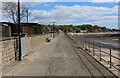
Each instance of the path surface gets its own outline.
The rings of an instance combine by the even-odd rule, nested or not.
[[[90,56],[85,52],[77,47],[72,41],[73,40],[68,39],[65,35],[61,35],[59,36],[58,36],[49,43],[45,43],[47,44],[41,48],[39,48],[35,49],[33,53],[27,56],[20,62],[12,66],[10,66],[4,69],[3,72],[3,76],[12,76],[10,75],[17,76],[113,76],[113,75],[97,62]],[[56,55],[58,56],[55,56]]]

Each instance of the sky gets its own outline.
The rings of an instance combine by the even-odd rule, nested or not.
[[[54,20],[56,22],[54,23],[58,25],[69,24],[67,25],[71,24],[76,25],[89,24],[102,26],[106,26],[108,28],[118,28],[118,1],[120,0],[78,0],[59,0],[44,0],[44,2],[40,1],[34,2],[23,2],[20,4],[25,4],[28,8],[29,6],[29,12],[31,12],[31,15],[29,17],[29,22],[31,22],[43,24],[53,24]]]

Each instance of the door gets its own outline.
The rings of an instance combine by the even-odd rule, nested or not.
[[[22,56],[23,58],[26,54],[26,39],[27,38],[23,37],[21,39],[21,48]]]

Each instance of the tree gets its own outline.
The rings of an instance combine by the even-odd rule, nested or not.
[[[105,26],[100,29],[104,32],[105,32],[107,28]]]
[[[87,29],[86,25],[82,25],[79,27],[83,30],[86,30]]]
[[[96,25],[92,27],[94,28],[92,29],[96,30],[100,30],[100,27]]]
[[[93,26],[89,24],[86,24],[86,26],[89,32],[93,32]]]
[[[10,19],[12,19],[14,23],[18,23],[18,7],[17,3],[11,2],[6,2],[4,3],[3,4],[3,8],[2,8],[4,16],[5,16]],[[20,21],[23,21],[23,18],[26,17],[27,17],[27,11],[28,9],[25,5],[21,5],[20,8]],[[29,16],[31,13],[28,14]]]
[[[112,31],[116,31],[116,29],[112,29]]]
[[[72,24],[68,26],[71,28],[74,26]]]

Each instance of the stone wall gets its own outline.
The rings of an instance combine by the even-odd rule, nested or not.
[[[3,41],[0,41],[0,46],[2,43],[2,50],[0,52],[2,55],[2,68],[3,68],[15,62],[16,57],[18,57],[18,46],[17,42],[18,44],[17,38],[11,38],[13,39],[10,38]],[[49,38],[52,36],[49,34],[45,35],[40,35],[28,37],[26,37],[26,48],[27,54],[32,50],[36,48],[41,45],[43,45],[47,42],[44,40],[48,37]]]
[[[2,45],[0,41],[0,78],[2,77]]]
[[[16,46],[17,42],[17,39],[15,38],[13,39],[5,40],[1,42],[2,46],[2,64],[3,68],[9,65],[10,64],[15,62],[15,54],[17,51],[17,44]]]

